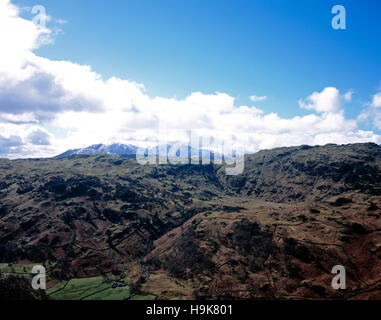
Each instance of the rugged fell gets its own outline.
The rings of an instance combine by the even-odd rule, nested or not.
[[[134,284],[133,288],[159,298],[237,298],[242,299],[265,298],[381,298],[381,146],[371,144],[331,145],[313,147],[307,146],[267,150],[245,157],[245,169],[242,175],[227,177],[223,166],[179,165],[141,166],[133,159],[104,155],[82,156],[76,155],[68,159],[0,160],[0,262],[45,263],[52,279],[66,279],[110,273],[123,274]],[[347,289],[339,291],[331,289],[331,268],[336,265],[344,265],[347,273]]]

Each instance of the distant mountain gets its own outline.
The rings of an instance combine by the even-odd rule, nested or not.
[[[69,158],[74,155],[93,155],[104,154],[123,157],[132,157],[136,156],[137,151],[139,147],[134,145],[128,144],[115,143],[109,145],[101,144],[97,144],[84,148],[72,149],[65,152],[57,156],[57,158]],[[184,149],[187,150],[187,157],[197,155],[201,158],[202,157],[207,157],[210,151],[210,156],[212,160],[218,155],[215,153],[206,149],[201,149],[197,150],[187,145],[183,145]],[[157,146],[146,149],[146,156],[149,152],[150,155],[158,155],[159,151],[163,146]],[[175,142],[167,144],[167,152],[169,153],[172,146],[176,144]],[[176,157],[180,157],[180,150],[177,150]]]
[[[116,156],[135,156],[138,148],[137,146],[126,144],[115,143],[115,144],[106,145],[104,144],[96,144],[85,148],[73,149],[67,151],[57,156],[59,158],[69,158],[74,155],[91,155],[104,154]]]

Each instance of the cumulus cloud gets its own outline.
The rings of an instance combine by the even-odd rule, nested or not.
[[[34,23],[19,17],[19,9],[7,0],[0,0],[0,28],[13,32],[1,33],[0,70],[0,155],[13,158],[20,157],[31,157],[52,156],[71,148],[85,147],[92,144],[120,142],[152,145],[158,137],[171,141],[186,139],[189,129],[201,135],[207,135],[223,138],[235,137],[248,152],[266,148],[306,144],[344,143],[373,141],[381,142],[379,136],[370,131],[362,131],[358,129],[356,120],[346,119],[343,107],[344,103],[351,100],[352,92],[341,94],[337,88],[328,87],[319,92],[315,92],[300,102],[300,107],[316,111],[308,115],[289,118],[281,118],[275,113],[266,114],[261,110],[252,106],[238,106],[234,97],[222,92],[208,93],[195,92],[183,99],[156,97],[150,97],[146,92],[144,85],[114,77],[105,80],[88,66],[80,65],[67,61],[56,61],[37,56],[33,50],[41,46],[41,35],[51,35],[51,30],[38,28]],[[251,101],[264,101],[266,97],[251,96]]]
[[[350,91],[344,94],[345,95],[341,95],[338,89],[334,87],[326,87],[323,91],[319,92],[315,92],[310,95],[305,101],[299,99],[299,104],[301,108],[314,110],[319,113],[326,112],[332,113],[339,112],[342,107],[344,102],[349,102],[352,97],[352,92]]]
[[[257,102],[267,100],[267,96],[260,96],[252,95],[251,97],[250,95],[250,100],[253,102]]]

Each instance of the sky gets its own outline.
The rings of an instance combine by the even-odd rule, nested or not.
[[[235,137],[248,152],[277,147],[306,144],[315,145],[330,143],[381,142],[381,2],[377,0],[356,1],[268,0],[264,1],[202,0],[138,0],[60,1],[0,0],[0,157],[12,158],[53,156],[67,150],[102,143],[154,144],[158,137],[171,141],[184,139],[189,131],[221,138]],[[346,28],[337,30],[332,27],[334,5],[343,5],[346,15]],[[46,11],[33,10],[37,4]]]

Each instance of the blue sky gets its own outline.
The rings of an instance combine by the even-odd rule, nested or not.
[[[300,113],[297,101],[314,91],[329,86],[334,86],[342,90],[354,90],[356,94],[352,104],[346,108],[349,116],[356,116],[361,105],[367,101],[380,84],[381,78],[381,18],[381,2],[376,0],[360,1],[305,1],[301,0],[285,1],[276,0],[256,1],[202,0],[176,1],[172,0],[66,1],[39,1],[51,15],[69,21],[63,28],[65,34],[58,36],[54,45],[42,47],[37,53],[48,58],[67,60],[90,65],[105,78],[115,76],[143,83],[149,95],[182,98],[197,90],[206,93],[218,91],[227,93],[238,98],[240,103],[247,104],[251,94],[266,95],[270,98],[260,106],[266,111],[276,111],[282,116],[291,116]],[[345,6],[347,13],[347,30],[335,30],[331,28],[332,8],[337,3]],[[19,1],[24,7],[35,3],[30,1]]]
[[[318,1],[295,0],[291,1],[271,0],[262,1],[202,0],[146,0],[54,1],[48,0],[32,1],[20,0],[11,2],[23,9],[19,14],[23,19],[32,20],[33,14],[27,9],[37,4],[44,5],[47,14],[53,18],[46,26],[51,29],[60,28],[62,32],[54,36],[54,42],[32,50],[36,56],[46,58],[50,61],[69,61],[77,65],[88,65],[105,80],[114,77],[143,84],[145,88],[144,94],[152,99],[156,97],[173,98],[182,101],[197,91],[207,95],[223,93],[235,98],[234,106],[255,106],[265,114],[275,113],[282,119],[288,119],[298,116],[303,117],[315,112],[315,108],[301,108],[297,101],[306,99],[314,92],[321,92],[328,87],[334,87],[342,94],[354,92],[342,107],[346,120],[356,120],[361,113],[364,121],[356,121],[356,130],[370,131],[376,135],[380,134],[378,109],[367,110],[375,95],[381,91],[381,18],[381,2],[376,0],[358,1],[341,0],[337,1],[324,0]],[[347,30],[334,30],[331,25],[332,16],[331,9],[336,3],[346,7]],[[40,125],[54,136],[62,129],[65,135],[69,131],[47,121],[46,117],[40,119]],[[254,103],[248,98],[253,95],[266,96],[266,100]],[[57,23],[58,19],[63,19],[67,23]]]

